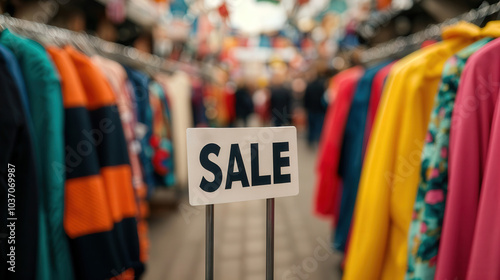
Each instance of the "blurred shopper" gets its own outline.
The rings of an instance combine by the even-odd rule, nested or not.
[[[318,75],[316,71],[313,70],[308,84],[305,91],[304,98],[304,106],[307,112],[308,116],[308,142],[310,146],[314,145],[314,144],[319,142],[326,110],[326,101],[324,100],[325,86],[325,80],[323,75]]]
[[[281,126],[290,124],[291,120],[292,108],[292,97],[291,90],[285,86],[285,72],[280,71],[275,73],[272,78],[270,90],[271,94],[270,102],[270,106],[272,122],[274,126]]]
[[[248,126],[248,118],[254,111],[254,106],[249,85],[244,81],[239,83],[238,87],[235,93],[235,103],[236,117],[238,124],[242,124],[244,127]]]

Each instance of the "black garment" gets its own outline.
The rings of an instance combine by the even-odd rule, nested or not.
[[[241,87],[236,90],[235,95],[235,107],[236,115],[237,119],[239,119],[243,120],[245,124],[249,115],[253,113],[254,109],[253,101],[251,96],[250,93],[246,87]]]
[[[319,77],[307,85],[305,92],[304,99],[304,106],[308,112],[326,113],[326,103],[322,100],[325,92],[325,81]]]
[[[38,188],[33,143],[28,124],[27,114],[24,110],[19,91],[6,67],[4,59],[0,56],[0,92],[2,99],[0,103],[0,216],[1,223],[0,230],[0,279],[19,279],[26,280],[35,279],[38,244]],[[14,170],[14,191],[9,197],[8,167],[9,163],[15,166]],[[15,246],[15,273],[7,270],[12,266],[6,262],[12,257],[6,255],[10,253],[11,246]],[[8,238],[12,232],[6,225],[15,222],[15,244]],[[14,217],[8,211],[9,203],[8,199],[15,199],[15,206]],[[6,220],[9,218],[17,218],[17,220]]]
[[[272,120],[275,126],[279,126],[286,125],[291,123],[292,103],[292,98],[290,90],[289,90],[283,86],[276,86],[271,88],[271,95],[270,104]]]

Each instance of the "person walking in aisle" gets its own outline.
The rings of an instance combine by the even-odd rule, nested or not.
[[[241,81],[239,84],[237,89],[235,93],[235,104],[237,124],[243,125],[245,128],[248,124],[248,119],[250,115],[254,112],[254,106],[251,94],[251,89],[246,81]]]
[[[292,100],[291,91],[285,85],[286,76],[284,70],[283,72],[279,71],[279,72],[274,73],[271,81],[270,93],[271,91],[270,106],[272,122],[274,126],[282,126],[287,125],[291,123],[292,105]]]
[[[318,74],[317,69],[312,69],[310,73],[309,81],[305,91],[303,103],[308,115],[308,142],[309,146],[313,146],[314,144],[319,142],[324,120],[326,112],[326,102],[324,98],[325,90],[325,80],[322,74]]]

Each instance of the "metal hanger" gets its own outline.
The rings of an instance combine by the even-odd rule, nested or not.
[[[166,73],[171,73],[178,69],[188,69],[190,75],[211,77],[208,73],[202,72],[199,68],[191,67],[183,67],[183,63],[175,61],[169,61],[158,56],[147,53],[143,53],[134,48],[128,47],[115,43],[106,41],[96,37],[84,33],[80,33],[56,27],[30,21],[23,20],[0,14],[0,30],[4,30],[7,26],[17,33],[24,35],[39,42],[43,45],[55,45],[61,47],[68,44],[72,44],[81,51],[90,56],[98,54],[124,64],[129,65],[135,68],[144,69],[151,73],[163,72]]]
[[[424,30],[405,37],[399,37],[388,42],[371,48],[364,51],[362,58],[363,63],[368,63],[382,60],[386,58],[401,54],[405,49],[415,45],[415,44],[419,45],[426,40],[439,38],[440,30],[444,27],[453,24],[460,20],[463,20],[471,22],[481,21],[480,24],[489,16],[499,12],[498,16],[500,19],[500,2],[491,5],[484,1],[479,8],[474,9],[455,18],[449,19],[442,23],[430,26]]]

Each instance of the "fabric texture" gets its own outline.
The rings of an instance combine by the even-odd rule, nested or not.
[[[406,279],[418,280],[423,279],[434,279],[440,238],[444,215],[448,182],[448,166],[449,134],[451,127],[451,119],[456,96],[462,72],[469,57],[493,39],[486,38],[476,42],[462,50],[448,60],[445,65],[440,83],[439,90],[434,103],[422,154],[420,178],[410,226],[408,241],[409,252]]]
[[[333,77],[330,83],[329,90],[330,105],[328,106],[318,152],[318,157],[316,165],[316,169],[317,177],[314,210],[317,215],[325,217],[332,218],[337,222],[339,209],[338,205],[340,196],[338,192],[340,182],[340,178],[337,173],[344,130],[355,89],[358,81],[361,77],[364,71],[361,67],[353,67],[342,72]]]
[[[57,72],[43,47],[35,42],[15,35],[8,30],[4,30],[0,36],[0,43],[8,48],[15,56],[19,63],[23,77],[27,81],[26,88],[34,131],[33,135],[40,192],[38,204],[39,210],[38,244],[39,248],[37,258],[37,279],[46,280],[60,279],[64,280],[73,278],[70,250],[63,226],[64,204],[64,182],[65,178],[64,165],[64,136],[63,127],[64,123],[61,87]]]
[[[481,189],[480,200],[471,254],[466,279],[472,280],[477,279],[500,279],[500,270],[498,263],[500,256],[499,247],[500,249],[500,236],[499,232],[500,216],[500,210],[498,200],[500,196],[500,174],[497,169],[500,165],[500,99],[497,99],[492,125],[490,140],[491,144],[488,153]],[[488,61],[496,61],[500,58],[496,52],[495,55],[490,57]]]
[[[444,41],[420,50],[395,63],[389,74],[371,136],[369,142],[365,159],[355,208],[354,221],[346,264],[344,279],[348,280],[367,279],[404,279],[407,263],[407,240],[412,211],[419,179],[420,157],[434,100],[445,61],[458,51],[476,40],[480,35],[480,27],[464,22],[452,26],[445,28],[442,33]]]
[[[470,57],[464,69],[457,94],[452,117],[452,129],[450,134],[449,161],[448,169],[449,179],[443,226],[436,273],[436,279],[465,279],[467,273],[476,224],[478,206],[486,163],[489,151],[492,122],[500,88],[500,68],[498,63],[493,63],[500,59],[498,51],[500,44],[500,39],[495,39]]]
[[[339,163],[339,168],[338,173],[341,178],[343,183],[338,222],[335,229],[334,248],[344,253],[351,224],[352,214],[354,209],[364,156],[363,151],[363,140],[365,132],[362,128],[366,126],[367,114],[370,98],[372,83],[375,76],[380,70],[389,63],[384,62],[365,71],[358,83],[347,119],[344,134]]]
[[[29,106],[28,96],[24,79],[22,75],[21,69],[17,60],[13,53],[8,49],[0,44],[0,55],[4,58],[7,69],[10,74],[14,80],[16,86],[19,92],[24,110],[28,116],[28,122],[30,126],[32,122],[31,118]]]
[[[0,91],[2,95],[0,106],[0,162],[2,167],[0,171],[0,205],[5,208],[0,212],[0,221],[4,224],[0,229],[0,278],[8,280],[36,280],[36,275],[38,243],[38,210],[39,193],[35,159],[36,155],[33,146],[33,137],[27,110],[24,106],[20,91],[17,86],[16,80],[10,71],[16,65],[8,65],[14,62],[4,50],[0,50]],[[15,234],[15,239],[8,238],[13,230]],[[11,203],[15,204],[14,211],[9,210]],[[15,263],[9,263],[14,252]],[[16,250],[11,253],[11,245]]]

